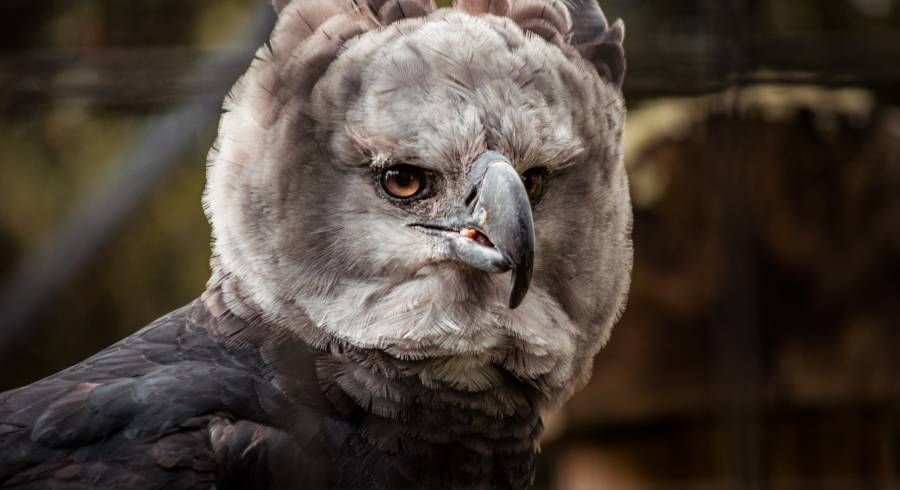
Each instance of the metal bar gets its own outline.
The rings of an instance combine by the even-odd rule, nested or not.
[[[732,86],[772,83],[867,87],[895,91],[900,82],[900,64],[884,62],[900,58],[900,35],[888,32],[878,35],[781,36],[753,38],[740,47],[747,63],[741,71],[735,71],[733,61],[721,48],[721,39],[698,36],[698,43],[672,46],[636,43],[628,46],[628,74],[625,88],[628,99],[661,96],[690,95],[717,92]],[[0,57],[0,112],[25,111],[57,102],[83,101],[126,110],[143,110],[156,105],[187,101],[221,86],[221,81],[242,68],[243,58],[218,55],[227,60],[216,70],[188,70],[187,66],[207,54],[186,48],[109,48],[104,50],[35,52]]]

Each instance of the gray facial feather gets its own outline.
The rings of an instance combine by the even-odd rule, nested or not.
[[[422,362],[422,383],[441,383],[461,390],[481,391],[500,382],[499,367],[539,387],[552,403],[562,402],[589,377],[592,357],[605,342],[625,302],[631,271],[630,202],[620,146],[625,112],[616,57],[621,51],[621,23],[610,28],[593,0],[460,1],[456,9],[435,10],[430,1],[275,1],[280,17],[270,42],[232,92],[220,124],[216,150],[211,152],[204,205],[214,231],[214,283],[221,282],[228,306],[238,312],[252,310],[322,348],[334,339],[359,348],[380,350],[394,358]],[[413,219],[439,217],[463,202],[465,177],[474,159],[487,149],[504,153],[520,172],[539,165],[550,171],[542,201],[533,209],[536,241],[533,283],[521,306],[513,311],[505,305],[510,274],[492,275],[447,260],[437,240],[405,225]],[[435,196],[410,206],[398,206],[378,191],[377,171],[395,162],[417,165],[436,171]],[[348,386],[365,380],[350,377],[340,381]]]

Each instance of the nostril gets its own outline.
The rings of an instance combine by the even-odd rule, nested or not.
[[[468,208],[471,206],[477,196],[478,192],[478,188],[474,186],[468,194],[464,202],[465,206]]]
[[[460,234],[484,246],[493,248],[494,244],[489,240],[487,236],[480,232],[474,229],[470,228],[464,228],[460,230]]]

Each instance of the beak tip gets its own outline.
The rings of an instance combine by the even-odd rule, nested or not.
[[[525,296],[525,292],[518,292],[514,289],[510,294],[508,305],[509,309],[513,310],[520,306],[523,301]]]
[[[512,285],[508,300],[508,306],[510,310],[515,309],[520,306],[527,294],[530,284],[531,274],[529,273],[524,274],[520,271],[513,269],[512,274]]]

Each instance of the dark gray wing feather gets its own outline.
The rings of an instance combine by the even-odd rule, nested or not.
[[[296,460],[301,459],[301,448],[276,420],[286,402],[279,391],[265,379],[265,366],[257,349],[247,345],[243,350],[229,350],[211,339],[203,323],[212,319],[199,304],[182,308],[76,366],[26,387],[0,394],[0,486],[12,488],[40,487],[205,488],[266,488],[282,478],[303,478]]]

